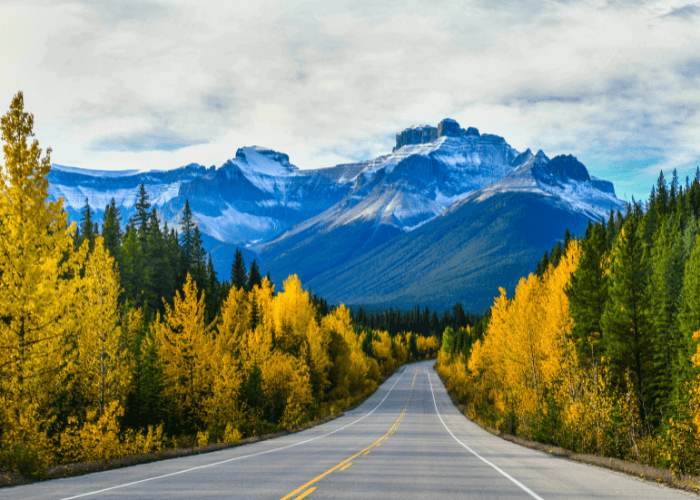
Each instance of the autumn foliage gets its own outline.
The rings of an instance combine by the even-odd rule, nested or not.
[[[135,193],[139,214],[122,233],[118,209],[112,204],[107,207],[101,236],[87,206],[80,230],[68,222],[61,200],[48,202],[49,149],[44,156],[33,137],[33,116],[23,110],[23,96],[19,92],[1,123],[5,163],[0,172],[0,417],[0,467],[39,477],[51,464],[113,459],[131,454],[157,452],[166,447],[202,445],[212,442],[236,442],[245,436],[294,427],[352,404],[374,391],[381,380],[405,362],[435,354],[439,341],[404,333],[392,336],[383,331],[367,331],[355,326],[345,305],[322,312],[316,299],[304,290],[298,276],[289,276],[278,293],[269,279],[261,277],[254,262],[244,287],[245,269],[237,269],[231,284],[218,282],[210,259],[207,264],[199,233],[186,206],[182,237],[161,227],[155,209],[149,215],[146,191]]]
[[[659,207],[652,204],[644,214],[637,205],[607,224],[590,225],[585,237],[556,248],[550,261],[546,253],[537,273],[521,279],[511,300],[502,288],[492,307],[484,336],[471,339],[466,331],[468,350],[455,348],[457,333],[445,331],[437,365],[449,391],[465,406],[468,417],[509,433],[578,451],[620,458],[669,468],[676,474],[697,474],[700,470],[700,315],[694,314],[700,302],[699,272],[700,249],[697,218],[688,215],[693,208],[681,189],[674,212],[665,211],[666,222],[650,219],[659,216]],[[655,234],[650,224],[659,224]]]

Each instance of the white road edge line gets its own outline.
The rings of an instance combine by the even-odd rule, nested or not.
[[[392,386],[384,397],[373,410],[356,420],[346,425],[328,433],[296,443],[277,448],[256,453],[233,458],[217,462],[187,469],[167,474],[144,479],[107,488],[60,499],[63,500],[71,500],[101,493],[138,484],[158,479],[164,478],[197,470],[215,466],[234,461],[253,457],[286,449],[310,442],[330,435],[340,431],[362,420],[370,415],[379,408],[406,372],[406,368]]]
[[[497,466],[481,456],[457,438],[447,426],[439,412],[437,406],[430,375],[430,369],[428,369],[428,377],[435,407],[436,412],[446,430],[457,442],[482,461],[490,466],[515,484],[534,498],[538,500],[543,500],[542,498],[524,485],[501,469]]]

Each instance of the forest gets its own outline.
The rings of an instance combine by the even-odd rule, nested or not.
[[[304,290],[298,276],[288,276],[279,292],[267,277],[263,278],[255,260],[248,269],[237,251],[229,280],[220,281],[202,245],[201,235],[186,204],[179,229],[162,224],[143,186],[135,195],[137,214],[125,222],[113,200],[106,208],[101,228],[87,200],[79,226],[69,223],[61,201],[48,200],[49,148],[43,156],[33,132],[34,116],[24,110],[23,94],[19,92],[1,121],[5,164],[0,171],[0,371],[0,468],[40,478],[51,465],[98,461],[174,448],[220,442],[234,443],[244,437],[293,428],[361,401],[399,366],[409,361],[434,357],[440,346],[438,338],[362,327],[354,323],[347,307],[328,307],[327,302]]]
[[[700,234],[698,227],[700,208],[700,169],[691,182],[688,178],[682,186],[675,171],[669,185],[662,172],[646,203],[632,201],[623,215],[620,211],[589,225],[583,236],[573,239],[569,234],[539,261],[536,272],[520,280],[511,299],[501,287],[484,328],[476,331],[470,327],[444,331],[437,367],[452,395],[463,405],[469,417],[501,431],[580,452],[597,454],[667,468],[678,474],[700,474]]]

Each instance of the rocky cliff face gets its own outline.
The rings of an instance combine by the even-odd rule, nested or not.
[[[427,125],[422,125],[408,128],[396,135],[396,146],[392,149],[395,151],[406,145],[423,144],[432,142],[438,138],[438,128]]]

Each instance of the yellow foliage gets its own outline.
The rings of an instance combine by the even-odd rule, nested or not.
[[[205,446],[209,444],[209,432],[207,431],[198,431],[197,434],[196,438],[197,446]]]
[[[228,423],[225,430],[223,438],[223,443],[230,443],[235,444],[239,442],[242,438],[242,434],[232,423]]]
[[[104,409],[104,413],[100,415],[97,411],[89,411],[85,422],[81,425],[76,417],[69,417],[69,427],[60,435],[60,450],[64,463],[87,461],[102,461],[121,457],[123,453],[120,438],[120,427],[117,419],[123,415],[123,410],[117,401],[113,401]]]
[[[94,249],[87,259],[81,292],[79,307],[82,317],[76,339],[77,348],[74,353],[72,370],[76,375],[75,379],[87,401],[91,402],[99,413],[103,413],[105,406],[110,402],[116,400],[124,403],[129,382],[129,374],[126,359],[127,346],[122,344],[117,301],[119,293],[119,279],[113,259],[105,248],[102,237],[96,237],[94,244]],[[89,245],[85,240],[84,245]]]
[[[166,388],[167,392],[173,397],[183,418],[191,419],[193,424],[205,418],[206,410],[203,403],[210,389],[211,379],[210,360],[213,345],[211,331],[213,325],[207,325],[205,321],[205,299],[203,291],[199,300],[196,284],[188,273],[182,296],[177,291],[172,309],[166,304],[166,315],[163,322],[159,316],[155,324],[155,330],[159,351],[163,365],[163,371],[169,382]]]
[[[312,394],[310,382],[309,370],[305,363],[285,353],[274,351],[261,365],[263,377],[263,388],[268,405],[269,417],[271,421],[279,421],[282,427],[293,427],[303,415],[305,409],[312,401]]]
[[[59,449],[63,463],[101,461],[120,458],[124,456],[135,454],[161,452],[163,445],[163,431],[162,426],[153,427],[149,426],[146,433],[136,433],[132,429],[122,434],[118,420],[123,414],[123,410],[117,401],[113,401],[106,406],[102,415],[95,411],[89,411],[85,422],[80,424],[75,417],[69,418],[69,424],[67,428],[60,436]]]
[[[248,304],[245,289],[234,287],[231,288],[228,296],[224,302],[221,312],[221,318],[218,324],[217,347],[218,350],[232,354],[238,352],[245,333],[249,329],[250,323]]]
[[[68,226],[62,198],[55,202],[48,201],[48,174],[51,168],[49,148],[44,157],[37,141],[27,144],[33,136],[33,116],[24,111],[22,92],[14,97],[9,112],[0,119],[3,140],[4,166],[0,168],[0,312],[0,390],[4,402],[0,410],[1,439],[5,443],[11,443],[18,439],[33,439],[31,446],[43,446],[45,426],[50,420],[50,415],[35,421],[36,432],[24,429],[26,420],[47,411],[52,388],[57,386],[67,336],[73,329],[77,316],[76,310],[79,282],[79,271],[85,259],[85,251],[74,252],[72,234],[76,225]]]

